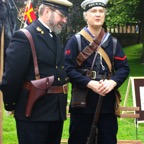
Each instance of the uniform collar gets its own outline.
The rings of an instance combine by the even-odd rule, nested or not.
[[[48,29],[51,34],[52,32],[52,31],[49,26],[47,26],[39,17],[38,19],[42,24],[42,25]]]

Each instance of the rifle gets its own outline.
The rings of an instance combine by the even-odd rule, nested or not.
[[[103,99],[103,96],[99,95],[98,103],[96,109],[93,121],[91,128],[89,138],[88,136],[86,144],[97,144],[98,142],[98,131],[97,124],[100,113],[101,108]],[[104,78],[105,80],[106,75],[105,73]]]

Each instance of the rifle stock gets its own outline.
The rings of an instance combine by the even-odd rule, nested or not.
[[[87,138],[87,143],[85,144],[97,144],[98,131],[97,127],[93,127],[91,130],[90,136]]]
[[[49,76],[51,77],[47,77],[40,79],[36,80],[32,80],[31,83],[31,87],[30,89],[27,103],[25,115],[27,116],[25,117],[30,117],[31,115],[32,109],[35,103],[39,98],[43,96],[47,93],[47,89],[51,86],[54,80],[54,76]]]

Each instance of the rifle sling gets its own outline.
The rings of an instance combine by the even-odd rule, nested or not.
[[[96,50],[97,50],[97,48],[93,49],[91,50],[93,50],[92,53],[89,53],[89,49],[90,49],[88,45],[83,51],[79,53],[79,55],[77,57],[77,61],[79,65],[83,65],[82,64],[84,61],[85,60]],[[102,49],[104,48],[99,47],[98,52],[100,53],[107,64],[110,72],[112,72],[112,65],[110,60],[108,56],[104,50]],[[89,34],[90,33],[88,33],[83,29],[78,33],[80,34],[85,38],[91,43],[92,43],[93,39]],[[88,49],[88,50],[88,55],[84,55],[83,52],[84,50],[86,51],[87,51],[87,50],[85,50],[86,49]]]

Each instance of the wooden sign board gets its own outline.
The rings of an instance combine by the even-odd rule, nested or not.
[[[133,105],[135,107],[140,107],[140,110],[135,112],[135,113],[140,114],[140,117],[136,120],[138,120],[138,123],[143,123],[144,121],[144,77],[130,77],[128,83],[128,85],[126,93],[124,102],[124,106],[126,106],[129,94],[130,88],[132,88]]]

